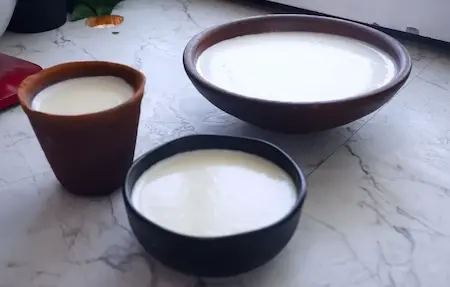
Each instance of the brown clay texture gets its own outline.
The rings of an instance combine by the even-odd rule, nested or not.
[[[122,184],[128,169],[133,162],[137,132],[140,113],[140,107],[143,96],[145,83],[145,75],[130,67],[118,64],[106,62],[72,62],[51,67],[25,79],[19,88],[18,94],[21,106],[28,117],[41,146],[52,169],[60,183],[69,191],[77,195],[94,196],[107,195],[119,188]],[[135,93],[131,99],[121,105],[105,111],[90,114],[71,116],[52,115],[36,111],[31,109],[31,103],[34,96],[44,88],[58,82],[77,77],[102,76],[116,76],[124,79],[135,89]]]
[[[367,26],[348,21],[319,16],[297,15],[283,14],[252,17],[231,22],[208,29],[193,37],[186,47],[183,56],[183,62],[187,74],[193,84],[201,94],[213,104],[224,111],[242,120],[263,128],[286,133],[305,133],[329,129],[350,123],[378,109],[394,96],[399,89],[404,85],[411,71],[411,59],[405,47],[391,36]],[[369,43],[389,54],[395,62],[398,73],[390,82],[375,90],[346,99],[332,101],[311,103],[288,103],[251,98],[227,91],[205,80],[198,72],[196,68],[197,59],[204,50],[221,41],[239,36],[276,31],[303,31],[334,34],[356,39]]]

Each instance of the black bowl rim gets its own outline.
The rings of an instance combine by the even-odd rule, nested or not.
[[[412,68],[412,61],[408,51],[399,41],[385,33],[384,33],[369,26],[351,21],[326,16],[291,14],[273,14],[267,15],[248,17],[211,27],[195,35],[187,44],[183,53],[183,62],[185,70],[190,77],[193,77],[203,85],[217,93],[225,94],[230,97],[241,98],[252,101],[269,104],[305,106],[343,103],[377,95],[395,87],[407,78]],[[339,24],[349,25],[371,34],[389,44],[394,50],[398,52],[400,59],[398,63],[394,61],[397,66],[399,63],[399,69],[396,74],[390,81],[375,89],[354,95],[354,96],[338,99],[309,102],[283,101],[262,99],[248,96],[226,90],[214,84],[201,76],[196,67],[197,61],[195,55],[199,44],[204,38],[221,30],[230,28],[237,24],[241,23],[274,19],[290,19],[310,19],[325,20]]]
[[[307,181],[302,171],[292,158],[284,151],[275,145],[267,141],[255,138],[223,135],[201,134],[191,135],[181,137],[162,144],[140,156],[140,157],[133,162],[127,173],[122,191],[123,198],[127,207],[142,220],[145,221],[159,229],[175,236],[179,236],[187,239],[207,242],[219,240],[224,240],[249,235],[273,228],[283,224],[295,215],[296,211],[302,207],[307,195]],[[234,140],[244,140],[258,142],[269,146],[285,157],[294,168],[299,180],[300,186],[296,186],[296,190],[298,195],[295,204],[291,207],[290,211],[277,221],[269,225],[253,230],[224,236],[204,237],[188,235],[180,233],[167,229],[142,215],[134,206],[132,203],[131,196],[133,185],[129,184],[132,171],[147,157],[152,155],[165,146],[194,137],[226,138]],[[275,164],[274,162],[261,155],[254,153],[257,155]],[[281,166],[277,165],[278,166],[285,171]],[[201,151],[205,149],[197,149]],[[127,213],[129,212],[127,208]],[[242,152],[249,153],[244,151]]]

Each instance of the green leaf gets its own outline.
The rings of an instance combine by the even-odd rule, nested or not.
[[[114,6],[98,6],[100,7],[96,7],[96,9],[97,15],[101,16],[106,15],[110,15],[112,13]]]
[[[90,7],[83,3],[77,3],[79,4],[75,4],[74,9],[72,12],[70,21],[75,21],[79,20],[93,16],[96,16],[96,12],[90,8]]]
[[[75,21],[89,17],[94,16],[110,15],[117,4],[123,0],[75,0],[74,11],[73,9],[71,21]]]

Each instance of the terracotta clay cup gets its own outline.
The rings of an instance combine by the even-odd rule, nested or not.
[[[128,169],[133,162],[141,104],[143,96],[145,83],[145,76],[140,72],[130,67],[115,63],[97,62],[74,62],[58,65],[44,70],[25,79],[19,88],[18,93],[21,106],[27,115],[49,163],[58,180],[70,192],[78,195],[93,196],[107,195],[119,188],[123,183]],[[31,109],[32,100],[36,94],[45,88],[55,83],[69,79],[90,76],[114,76],[122,78],[134,88],[135,94],[126,102],[113,108],[100,112],[73,116],[48,114]]]

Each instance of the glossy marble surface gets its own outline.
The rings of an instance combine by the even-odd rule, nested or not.
[[[198,94],[186,77],[181,62],[181,54],[188,39],[203,28],[230,20],[270,12],[224,1],[126,0],[115,11],[126,18],[121,26],[111,29],[94,29],[86,27],[83,22],[70,23],[55,31],[33,35],[6,35],[0,39],[0,52],[35,62],[45,67],[66,61],[95,60],[117,61],[141,69],[149,78],[143,107],[137,147],[138,155],[161,143],[186,134],[199,133],[233,134],[260,137],[274,142],[291,154],[308,175],[310,191],[297,232],[287,248],[271,263],[253,272],[234,278],[216,280],[187,277],[166,269],[146,255],[130,232],[119,191],[109,198],[91,199],[76,198],[62,191],[50,169],[28,122],[20,107],[0,113],[0,287],[109,286],[186,287],[272,287],[276,286],[347,287],[417,287],[421,286],[450,287],[450,123],[450,54],[406,42],[414,61],[414,68],[408,83],[391,102],[378,112],[347,126],[322,133],[298,136],[279,135],[254,128],[216,109]]]

